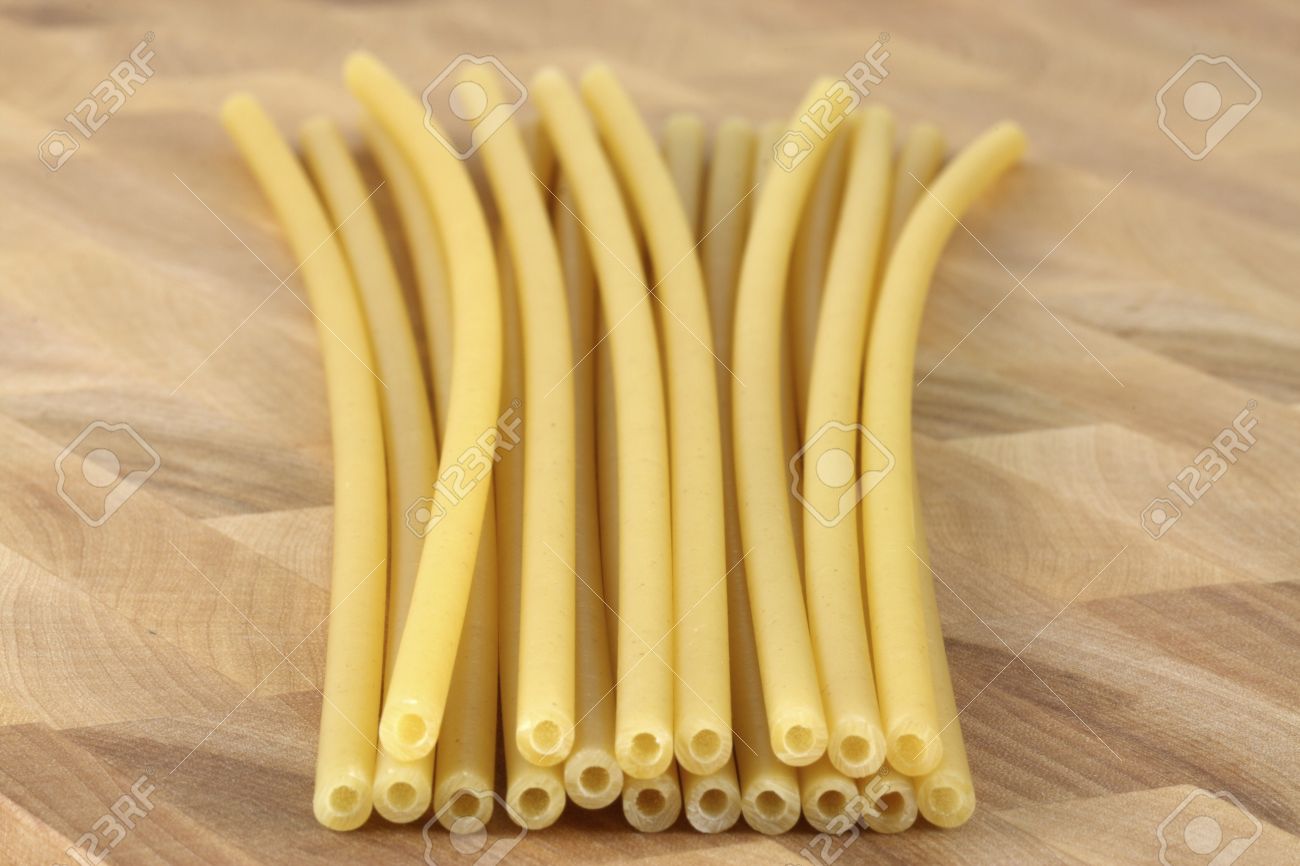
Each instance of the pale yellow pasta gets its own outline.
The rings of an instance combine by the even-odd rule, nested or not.
[[[439,480],[464,476],[469,483],[443,484],[443,512],[427,535],[408,617],[408,627],[403,633],[381,716],[380,738],[385,749],[404,761],[420,757],[432,750],[442,722],[472,580],[490,485],[499,401],[501,365],[500,299],[489,234],[477,196],[463,165],[427,131],[423,109],[406,88],[372,56],[359,53],[351,56],[344,67],[348,86],[378,122],[391,135],[416,170],[427,201],[435,215],[447,261],[454,324],[451,402],[439,469]]]
[[[731,665],[732,713],[735,743],[733,750],[738,775],[741,813],[750,827],[767,835],[787,832],[797,821],[801,810],[796,772],[777,758],[770,745],[745,578],[744,560],[735,495],[730,403],[734,379],[719,365],[716,372],[723,435],[722,442],[728,576],[728,624]],[[730,332],[736,282],[748,225],[755,133],[751,126],[743,120],[728,120],[719,127],[712,153],[704,205],[705,217],[701,248],[711,309],[714,339],[724,360],[729,360]]]
[[[449,830],[454,830],[456,821],[470,816],[485,825],[493,814],[495,802],[492,796],[496,768],[498,625],[496,526],[494,497],[490,495],[475,566],[467,609],[451,683],[451,696],[435,751],[436,756],[433,792],[433,803],[441,824]]]
[[[962,215],[977,197],[1018,160],[1026,145],[1022,130],[1005,122],[984,133],[948,165],[912,211],[898,239],[883,278],[868,342],[862,413],[863,425],[893,453],[894,466],[868,494],[860,510],[865,548],[867,599],[873,660],[890,765],[909,775],[925,775],[938,767],[944,751],[936,695],[936,657],[944,654],[941,636],[937,643],[927,627],[925,589],[929,584],[916,557],[916,498],[911,423],[913,368],[925,297],[940,253]]]
[[[313,804],[316,820],[333,830],[351,830],[364,823],[372,811],[372,791],[377,747],[375,743],[382,676],[386,580],[387,523],[384,446],[377,380],[360,302],[338,242],[302,166],[259,104],[249,95],[232,96],[222,107],[221,118],[277,215],[300,267],[318,329],[330,413],[334,462],[334,543],[322,708]]]
[[[904,224],[917,202],[926,195],[926,188],[938,173],[943,162],[946,146],[942,133],[934,124],[920,123],[910,129],[896,159],[889,223],[885,245],[886,250],[892,249],[901,233]]]
[[[572,195],[562,176],[556,188],[557,199],[565,204],[555,209],[553,219],[567,287],[574,358],[587,358],[572,371],[576,413],[577,494],[576,549],[576,711],[579,716],[572,749],[564,765],[564,780],[569,799],[582,808],[603,808],[619,797],[624,777],[614,755],[614,728],[613,667],[606,616],[611,611],[604,602],[600,520],[598,500],[596,417],[593,350],[596,321],[594,276],[586,245],[585,230],[574,216]]]
[[[309,120],[301,132],[304,156],[342,242],[359,293],[379,375],[386,385],[380,391],[387,467],[389,534],[389,583],[385,665],[386,678],[390,673],[405,622],[421,554],[422,538],[407,526],[406,511],[432,486],[437,464],[433,425],[420,361],[401,288],[371,197],[337,127],[326,117]],[[428,808],[432,792],[429,761],[402,762],[381,751],[377,761],[373,797],[376,810],[389,821],[414,821]]]
[[[705,125],[698,116],[690,114],[675,114],[668,118],[663,127],[661,148],[690,229],[692,236],[698,236],[702,207],[702,186],[704,170],[705,142]]]
[[[869,828],[877,832],[889,834],[901,832],[914,825],[918,812],[916,791],[912,779],[894,770],[886,764],[881,773],[863,780],[860,789],[866,804],[861,819]]]
[[[781,351],[785,280],[798,215],[827,147],[815,144],[796,165],[783,164],[767,169],[742,263],[736,307],[733,369],[738,379],[733,405],[736,472],[742,536],[750,552],[745,564],[772,748],[784,762],[800,766],[810,764],[824,753],[828,737],[799,578],[799,563],[790,508],[786,445],[782,440]],[[830,80],[818,80],[801,105],[813,103],[830,89]]]
[[[703,833],[719,833],[731,829],[741,816],[741,802],[734,757],[716,771],[702,775],[697,775],[683,769],[679,772],[682,791],[683,807],[690,825],[696,830]]]
[[[452,346],[452,320],[449,289],[440,239],[429,206],[423,198],[418,177],[388,133],[370,117],[362,115],[360,125],[369,149],[385,179],[385,191],[390,194],[398,213],[401,230],[414,275],[425,342],[437,442],[442,442],[441,428],[446,424],[450,401]]]
[[[612,329],[610,342],[618,436],[619,554],[619,593],[618,686],[616,696],[616,754],[625,773],[636,778],[652,778],[664,772],[673,754],[673,696],[672,647],[668,637],[672,616],[672,539],[669,512],[668,443],[661,371],[652,310],[646,304],[644,271],[616,180],[577,95],[559,73],[549,69],[536,76],[530,89],[563,171],[573,185],[578,215],[599,241],[589,242],[599,285],[605,319]]]
[[[622,792],[622,807],[625,818],[631,826],[642,832],[660,832],[672,826],[680,814],[682,806],[682,794],[676,763],[672,761],[664,772],[648,779],[628,778]]]
[[[807,430],[806,412],[821,303],[832,241],[838,224],[847,173],[850,136],[838,135],[828,142],[829,149],[803,212],[792,257],[788,300],[791,360],[796,409],[801,429]]]
[[[860,384],[868,322],[889,211],[893,120],[884,108],[864,108],[849,121],[849,161],[841,215],[836,229],[819,317],[805,415],[800,473],[804,535],[805,590],[811,635],[830,732],[828,758],[839,772],[859,779],[872,773],[885,761],[885,747],[864,614],[856,509],[862,479],[879,470],[879,459],[858,427]]]
[[[803,815],[812,827],[822,833],[838,833],[856,821],[858,816],[854,811],[858,794],[858,786],[854,780],[835,769],[827,757],[823,756],[812,764],[798,770]]]
[[[480,148],[510,254],[517,287],[524,382],[523,413],[528,427],[529,445],[524,458],[524,523],[520,643],[526,650],[520,658],[515,730],[506,734],[515,737],[521,753],[532,763],[546,765],[562,763],[572,747],[575,721],[575,584],[572,570],[575,548],[575,470],[573,358],[561,264],[542,191],[519,128],[510,120],[494,131]],[[471,80],[483,88],[490,105],[501,99],[500,87],[492,77],[480,74]]]
[[[637,109],[607,67],[595,66],[584,75],[581,88],[645,233],[652,259],[664,361],[667,372],[670,443],[674,628],[672,634],[676,690],[674,698],[677,761],[683,768],[700,775],[712,773],[726,763],[732,749],[728,659],[725,549],[720,432],[710,320],[695,237],[670,173]]]
[[[521,572],[523,567],[524,465],[528,444],[526,437],[502,461],[495,476],[499,581],[499,660],[502,728],[508,735],[501,737],[506,774],[506,801],[510,818],[531,831],[552,825],[558,819],[566,804],[562,767],[558,765],[539,766],[526,760],[510,731],[516,730],[516,697],[518,689],[520,647],[519,632]],[[520,327],[514,275],[503,249],[500,254],[504,344],[505,350],[502,398],[504,406],[519,398],[525,387],[520,352]]]

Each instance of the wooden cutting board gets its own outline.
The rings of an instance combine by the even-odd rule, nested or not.
[[[1293,281],[1299,263],[1297,8],[1287,3],[980,5],[930,1],[887,10],[858,3],[406,4],[119,3],[108,6],[12,1],[0,8],[0,56],[4,56],[0,273],[0,863],[67,863],[66,848],[88,832],[116,863],[419,862],[426,848],[419,828],[371,824],[345,836],[318,828],[309,810],[327,603],[331,490],[328,424],[314,327],[292,261],[266,205],[214,118],[219,101],[235,88],[256,92],[288,131],[321,110],[352,126],[358,111],[339,81],[345,52],[369,47],[419,88],[459,53],[494,54],[525,79],[546,62],[575,73],[589,60],[607,59],[655,122],[674,109],[763,120],[783,116],[816,73],[842,74],[885,32],[889,75],[870,98],[892,107],[902,124],[931,119],[958,145],[998,118],[1018,118],[1033,142],[1027,161],[974,210],[943,256],[924,325],[915,396],[920,468],[945,630],[981,807],[965,829],[857,838],[842,862],[1158,863],[1165,834],[1168,863],[1209,862],[1185,845],[1221,839],[1244,865],[1300,862],[1300,583],[1300,491],[1300,302]],[[655,837],[630,832],[616,808],[595,814],[571,808],[555,828],[519,840],[509,863],[796,862],[814,835],[805,824],[777,840],[744,829],[705,838],[680,825]],[[103,526],[89,526],[59,493],[58,456],[95,422],[94,436],[110,436],[132,469],[158,468]],[[143,43],[153,74],[86,138],[65,117]],[[1241,417],[1256,441],[1211,484],[1185,468]],[[1229,106],[1260,100],[1202,160],[1210,92],[1187,85],[1210,77]],[[63,490],[95,518],[106,487]],[[473,863],[433,834],[436,863]],[[114,806],[135,825],[121,834],[107,818]],[[1157,94],[1169,82],[1165,127],[1157,124]]]

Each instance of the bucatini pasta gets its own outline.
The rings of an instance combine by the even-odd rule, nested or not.
[[[588,359],[577,364],[572,374],[576,408],[575,449],[577,457],[575,586],[576,680],[576,709],[579,719],[575,729],[574,744],[564,767],[564,784],[570,800],[584,809],[604,808],[619,797],[624,779],[614,753],[613,661],[607,625],[598,498],[594,349],[596,318],[594,276],[586,245],[588,240],[572,209],[576,206],[566,181],[561,177],[556,187],[557,206],[552,214],[567,289],[574,357]]]
[[[861,818],[871,830],[887,834],[901,832],[911,827],[915,821],[918,813],[916,792],[913,780],[885,765],[884,772],[862,780],[860,791],[867,804]]]
[[[715,370],[720,406],[728,575],[728,619],[733,727],[741,812],[750,827],[765,834],[785,833],[799,818],[799,793],[795,769],[779,761],[770,746],[744,569],[744,555],[736,505],[730,405],[735,380],[720,364]],[[701,256],[705,271],[715,343],[723,360],[730,360],[730,326],[740,262],[748,225],[748,204],[753,188],[755,132],[748,123],[734,118],[720,125],[711,155],[705,202]]]
[[[396,208],[401,231],[414,276],[426,348],[436,442],[441,443],[450,405],[452,346],[452,320],[449,289],[441,243],[429,206],[423,197],[420,182],[405,156],[385,129],[371,118],[363,115],[359,123],[369,150],[385,179],[385,188]]]
[[[830,733],[828,748],[829,760],[840,773],[859,778],[873,773],[886,758],[864,615],[854,489],[870,458],[857,423],[863,355],[882,242],[889,214],[893,120],[884,109],[869,106],[853,116],[845,133],[849,154],[842,213],[836,229],[820,311],[804,420],[800,475],[804,534],[805,590],[811,636]]]
[[[631,826],[642,832],[661,832],[672,826],[680,814],[682,806],[682,794],[676,762],[672,761],[663,773],[646,779],[630,777],[626,780],[622,795],[622,807],[625,818]]]
[[[861,509],[866,552],[868,609],[875,672],[890,765],[909,775],[924,775],[938,767],[943,751],[933,669],[934,656],[943,654],[943,645],[927,636],[923,581],[916,553],[915,499],[911,427],[913,368],[925,296],[938,256],[961,215],[984,190],[1017,161],[1025,146],[1024,134],[1014,125],[1004,122],[974,141],[940,173],[927,195],[919,200],[903,227],[883,278],[868,343],[862,414],[864,426],[891,451],[897,464],[870,492]]]
[[[676,689],[674,698],[677,763],[700,776],[715,771],[726,762],[732,751],[725,578],[726,574],[720,431],[709,315],[695,237],[668,170],[635,106],[606,67],[595,67],[582,77],[582,89],[612,160],[642,224],[652,259],[666,377],[670,442],[674,620],[672,634]]]
[[[644,304],[646,287],[637,246],[613,173],[578,97],[559,73],[549,69],[535,77],[531,89],[561,167],[573,186],[578,215],[598,240],[589,245],[598,279],[605,322],[614,330],[609,339],[617,415],[619,495],[618,687],[616,693],[616,754],[624,773],[636,778],[653,778],[665,772],[673,752],[673,674],[671,664],[672,549],[669,515],[668,444],[661,369],[652,310]]]
[[[697,775],[683,769],[679,771],[684,811],[691,826],[697,831],[710,834],[724,832],[735,825],[741,814],[741,800],[734,757],[719,769],[705,775]]]
[[[543,195],[521,133],[515,124],[504,124],[480,149],[500,215],[517,287],[524,382],[523,404],[530,433],[524,464],[523,568],[521,576],[520,665],[514,737],[522,754],[532,763],[546,765],[562,763],[572,747],[575,721],[575,588],[573,569],[575,546],[575,475],[573,359],[560,260]],[[471,80],[483,88],[490,102],[501,100],[500,87],[492,76],[480,75]]]
[[[519,827],[537,831],[559,820],[568,802],[595,810],[619,801],[627,823],[645,833],[680,825],[720,834],[741,820],[765,835],[790,831],[802,814],[816,831],[835,835],[855,825],[897,834],[917,820],[952,828],[969,820],[976,802],[929,564],[912,441],[912,380],[924,302],[938,258],[961,215],[1024,151],[1024,134],[1010,122],[990,128],[943,169],[945,141],[933,124],[914,125],[894,158],[892,115],[873,101],[861,107],[849,81],[817,80],[789,124],[723,120],[712,140],[698,115],[670,114],[657,140],[610,68],[589,67],[577,92],[557,70],[542,70],[513,104],[498,63],[455,63],[449,109],[463,119],[480,99],[489,108],[463,148],[437,126],[433,86],[421,104],[376,58],[358,52],[344,64],[346,84],[365,110],[359,124],[395,204],[417,295],[409,306],[369,190],[342,134],[324,117],[303,126],[303,154],[317,187],[256,102],[243,95],[228,100],[221,117],[282,223],[318,319],[335,454],[335,544],[314,811],[326,828],[355,829],[375,810],[394,823],[425,820],[424,829],[483,835],[498,803]],[[494,794],[497,747],[504,750],[505,798]],[[490,225],[473,177],[482,177],[494,203]]]
[[[703,203],[702,195],[705,164],[705,151],[706,131],[704,123],[698,116],[691,114],[675,114],[665,121],[661,139],[661,149],[693,237],[698,237]]]
[[[975,795],[945,652],[931,652],[930,656],[944,752],[937,767],[915,781],[896,773],[886,777],[885,794],[880,803],[881,813],[876,819],[868,818],[869,825],[882,832],[897,832],[912,825],[917,815],[920,797],[924,798],[926,820],[937,826],[951,828],[959,826],[969,819],[975,808]],[[901,232],[901,226],[940,170],[946,145],[940,131],[931,124],[919,124],[910,131],[897,160],[889,236],[891,245]],[[921,575],[928,641],[932,648],[943,647],[943,641],[922,511],[919,485],[914,477],[917,554],[926,567]]]
[[[926,188],[938,173],[943,162],[946,146],[941,130],[933,124],[921,123],[911,128],[898,154],[895,164],[888,230],[884,246],[887,251],[893,249],[908,217],[919,200],[926,195]]]
[[[372,56],[355,53],[344,66],[348,86],[397,143],[416,170],[430,208],[436,216],[448,269],[454,326],[451,401],[439,468],[439,479],[475,471],[471,482],[451,492],[455,500],[439,504],[442,514],[427,536],[408,617],[423,627],[404,630],[381,716],[380,737],[385,749],[404,761],[421,757],[433,749],[441,725],[468,599],[493,470],[491,447],[482,443],[496,429],[501,373],[500,301],[490,238],[477,196],[462,164],[425,129],[422,109],[402,84]],[[472,470],[460,461],[474,463]]]
[[[791,519],[786,470],[788,455],[782,436],[781,362],[782,320],[786,274],[798,216],[826,148],[813,146],[797,165],[768,168],[742,262],[736,305],[733,370],[740,383],[734,390],[733,408],[736,473],[742,536],[750,552],[745,564],[772,748],[783,761],[800,767],[811,763],[826,751],[827,731],[799,579],[799,565]],[[816,101],[830,89],[830,80],[819,80],[810,90],[802,106]]]
[[[851,813],[850,808],[859,791],[855,780],[836,770],[825,754],[811,765],[799,768],[798,773],[803,815],[812,827],[822,833],[841,833],[857,816]]]
[[[791,263],[788,305],[791,361],[797,413],[801,428],[807,428],[805,412],[808,398],[821,304],[832,242],[839,219],[845,187],[850,136],[840,135],[826,143],[829,148],[801,218]]]
[[[377,381],[359,300],[342,252],[302,166],[259,104],[251,96],[232,96],[222,108],[222,120],[277,215],[300,266],[317,322],[330,411],[334,458],[334,542],[323,698],[313,803],[316,819],[330,829],[347,830],[360,826],[371,813],[376,749],[375,740],[382,675],[387,537],[384,443]]]
[[[433,423],[418,352],[401,288],[370,194],[340,132],[330,119],[322,117],[307,122],[301,131],[303,154],[342,242],[358,291],[376,362],[376,371],[386,386],[380,389],[387,467],[389,538],[388,628],[385,641],[385,681],[390,674],[404,626],[421,554],[422,539],[407,527],[406,510],[432,486],[437,465]],[[398,822],[415,820],[428,808],[432,794],[431,764],[425,759],[402,763],[381,750],[377,763],[373,792],[375,809],[388,820]]]
[[[528,761],[518,746],[518,738],[509,734],[516,729],[516,697],[518,690],[520,648],[519,629],[523,556],[525,466],[520,458],[526,455],[528,444],[525,440],[497,469],[495,484],[497,511],[498,555],[501,586],[499,597],[499,658],[502,726],[505,733],[502,739],[506,777],[506,799],[510,819],[531,831],[552,825],[559,818],[566,804],[562,765],[540,766]],[[524,374],[519,350],[521,331],[515,279],[508,255],[502,247],[500,254],[504,344],[503,402],[507,405],[525,391]]]

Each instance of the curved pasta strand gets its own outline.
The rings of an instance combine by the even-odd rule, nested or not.
[[[406,523],[407,510],[430,489],[437,467],[434,430],[419,356],[397,274],[376,212],[342,134],[329,118],[319,117],[308,121],[301,130],[302,151],[344,248],[359,294],[379,374],[387,386],[380,391],[387,471],[389,534],[389,582],[387,627],[385,647],[385,680],[390,675],[409,607],[423,541]],[[375,809],[388,820],[400,823],[415,820],[427,810],[432,796],[432,768],[426,759],[404,763],[381,751],[377,760],[373,793]]]
[[[872,669],[863,602],[855,491],[870,458],[867,442],[858,427],[860,386],[868,323],[889,209],[893,128],[892,116],[882,108],[870,107],[855,116],[845,136],[849,153],[842,211],[834,239],[820,311],[804,416],[804,443],[799,451],[803,464],[800,474],[804,533],[805,592],[812,641],[829,729],[828,757],[836,771],[858,779],[876,771],[885,760],[885,744]]]
[[[989,186],[1018,160],[1025,147],[1025,136],[1018,126],[1003,122],[981,135],[943,170],[925,197],[915,207],[902,230],[883,277],[868,342],[862,413],[863,425],[892,453],[894,465],[880,476],[860,507],[866,556],[866,581],[873,661],[890,765],[909,775],[923,775],[937,768],[944,752],[936,694],[936,658],[943,656],[943,645],[927,635],[925,586],[917,551],[911,417],[915,354],[925,299],[939,255],[963,213]]]
[[[672,607],[672,541],[669,512],[668,441],[659,353],[652,310],[647,306],[645,276],[627,212],[611,170],[580,100],[559,72],[547,69],[534,78],[531,89],[563,172],[573,186],[579,215],[595,239],[590,244],[606,321],[612,329],[610,343],[618,437],[619,589],[618,687],[616,693],[616,755],[625,773],[635,778],[653,778],[665,772],[673,755],[673,678],[669,637]]]
[[[660,297],[660,327],[667,377],[670,454],[674,626],[672,633],[675,676],[675,755],[682,768],[703,776],[724,766],[732,750],[725,579],[726,575],[720,432],[710,321],[696,241],[671,175],[635,105],[607,67],[596,66],[583,75],[582,90],[612,160],[644,228],[657,282],[652,292]]]
[[[232,96],[222,107],[221,119],[276,213],[296,258],[316,317],[330,413],[334,460],[334,540],[325,672],[313,802],[315,818],[329,829],[348,830],[361,826],[371,813],[376,731],[382,674],[386,585],[382,569],[386,562],[387,536],[384,444],[377,382],[371,369],[373,358],[358,297],[341,250],[303,168],[260,105],[250,95]]]
[[[468,601],[493,469],[501,375],[501,329],[499,287],[489,234],[479,201],[465,169],[425,128],[423,110],[402,84],[372,56],[360,53],[352,55],[344,66],[348,87],[398,144],[417,173],[430,208],[435,215],[447,260],[454,324],[451,403],[439,468],[439,479],[454,478],[457,470],[469,477],[468,489],[443,483],[443,512],[427,535],[407,622],[420,626],[404,630],[380,720],[380,740],[386,750],[407,761],[431,752],[439,734]]]
[[[575,582],[572,567],[575,553],[576,483],[574,384],[570,375],[573,363],[564,280],[552,227],[521,131],[510,120],[494,131],[480,148],[512,260],[522,344],[523,396],[529,443],[524,456],[524,510],[519,639],[521,647],[515,730],[507,731],[527,760],[538,765],[559,764],[572,749],[575,721]],[[489,105],[501,98],[497,81],[484,75],[472,79],[485,89]]]
[[[768,167],[742,262],[736,306],[733,372],[740,381],[734,392],[734,444],[742,536],[748,550],[746,573],[772,748],[785,763],[803,767],[824,754],[828,737],[799,577],[799,561],[790,509],[782,415],[781,378],[785,279],[798,216],[827,148],[823,142],[812,146],[794,166]],[[824,78],[813,85],[801,106],[816,102],[832,85]]]

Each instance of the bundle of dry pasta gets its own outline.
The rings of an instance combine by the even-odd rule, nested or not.
[[[317,317],[333,431],[335,476],[334,558],[314,810],[322,825],[341,831],[361,826],[375,809],[388,821],[439,823],[454,833],[483,832],[495,811],[523,829],[541,829],[560,819],[569,800],[581,810],[620,807],[629,825],[651,833],[684,821],[699,832],[720,833],[743,821],[765,835],[789,831],[802,815],[818,833],[901,832],[920,817],[948,829],[968,821],[976,804],[928,560],[912,441],[912,375],[925,298],[941,251],[964,211],[1022,155],[1025,137],[1012,123],[993,126],[944,165],[944,141],[935,126],[917,125],[897,145],[893,116],[828,79],[815,82],[787,125],[724,119],[713,134],[693,115],[671,117],[659,141],[611,70],[597,65],[575,85],[554,68],[539,71],[525,92],[538,114],[497,113],[462,146],[378,59],[359,53],[345,63],[345,80],[364,110],[363,135],[400,219],[401,237],[386,238],[372,198],[380,193],[329,119],[311,120],[301,133],[304,167],[251,96],[232,97],[222,118],[284,226]],[[460,106],[502,103],[501,83],[480,64],[465,64]],[[410,258],[414,287],[404,293],[394,256]],[[504,750],[504,788],[495,792],[497,744]]]

